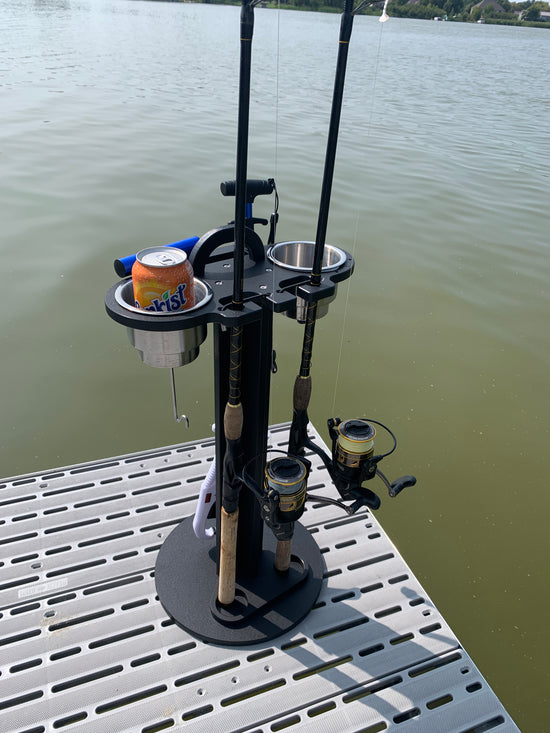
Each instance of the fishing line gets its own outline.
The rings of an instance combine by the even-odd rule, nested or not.
[[[384,24],[389,18],[386,11],[389,0],[385,0],[382,14],[379,19],[381,26],[379,29],[377,50],[375,59],[372,89],[372,103],[366,127],[366,138],[370,137],[375,106],[376,94],[376,88],[378,73],[382,38],[382,34],[384,29]],[[347,282],[346,291],[343,322],[341,329],[340,345],[334,384],[333,395],[332,414],[336,413],[336,403],[338,386],[341,382],[340,376],[346,324],[348,318],[351,287],[351,279]],[[357,204],[355,215],[355,232],[351,254],[355,261],[358,240],[359,218],[359,204]]]
[[[276,82],[275,105],[275,162],[274,166],[275,170],[275,180],[277,180],[278,174],[278,150],[279,128],[279,84],[280,78],[279,74],[280,70],[280,21],[281,15],[280,0],[278,1],[277,24],[276,58]]]
[[[340,374],[346,325],[349,310],[350,292],[351,281],[347,282],[343,320],[341,331],[339,352],[338,356],[333,393],[333,400],[331,413],[335,415],[336,409],[336,394],[340,380]],[[352,250],[352,256],[354,260],[357,246],[359,221],[358,209],[357,209],[355,233]]]

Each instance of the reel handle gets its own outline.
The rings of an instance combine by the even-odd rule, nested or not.
[[[414,486],[416,483],[416,477],[412,475],[406,475],[396,479],[390,484],[389,493],[390,497],[394,497],[398,495],[402,490],[408,487]]]
[[[350,505],[349,510],[351,514],[353,514],[358,511],[361,507],[366,506],[372,510],[376,510],[381,506],[381,501],[377,494],[370,490],[362,487],[359,487],[354,493],[360,492],[360,497]]]
[[[412,475],[405,475],[396,479],[390,483],[386,476],[377,468],[376,475],[384,484],[388,490],[388,495],[392,498],[396,497],[402,490],[408,487],[416,485],[416,477]]]

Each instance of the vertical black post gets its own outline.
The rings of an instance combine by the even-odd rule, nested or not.
[[[247,472],[258,485],[262,486],[269,419],[269,400],[272,359],[273,313],[267,306],[262,312],[262,319],[245,327],[243,342],[243,359],[242,392],[243,406],[247,419],[243,427],[242,442],[243,455],[249,464]],[[237,574],[255,575],[258,565],[262,551],[263,531],[264,526],[258,502],[249,490],[241,490],[239,507],[240,515],[237,552]]]
[[[267,441],[272,349],[273,314],[267,307],[262,313],[261,319],[243,327],[243,364],[241,400],[247,419],[243,426],[241,438],[241,447],[244,463],[251,462],[247,471],[258,485],[262,485]],[[239,524],[237,540],[236,568],[238,576],[252,576],[256,574],[262,550],[263,536],[263,523],[258,502],[246,488],[239,493]],[[215,419],[217,425],[222,425],[228,396],[228,374],[230,359],[230,332],[217,324],[214,328],[215,397]],[[223,431],[216,429],[216,447],[217,487],[223,486],[223,466],[226,449],[226,441]],[[221,492],[218,492],[217,511],[217,536],[220,537]],[[261,460],[251,460],[259,456]]]

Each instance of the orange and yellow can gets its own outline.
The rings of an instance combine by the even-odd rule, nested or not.
[[[193,270],[186,253],[176,248],[166,247],[151,247],[138,252],[132,270],[132,277],[135,306],[141,309],[158,313],[167,313],[176,312],[188,309],[195,305]]]

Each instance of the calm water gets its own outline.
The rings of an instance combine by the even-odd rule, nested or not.
[[[545,30],[397,20],[382,25],[372,18],[357,18],[353,34],[328,239],[354,253],[358,268],[316,331],[311,419],[322,431],[327,416],[371,416],[396,428],[401,447],[386,467],[392,476],[413,472],[419,477],[417,488],[384,505],[378,516],[522,730],[538,733],[548,728],[548,572],[549,376],[550,370],[549,103],[550,34]],[[7,476],[208,436],[213,412],[211,340],[204,345],[198,360],[178,373],[179,401],[192,420],[189,432],[172,421],[168,374],[142,365],[122,329],[104,314],[104,293],[115,280],[113,258],[204,231],[232,219],[232,201],[219,196],[218,182],[234,175],[239,12],[237,8],[111,0],[3,0],[0,9],[0,183],[2,276],[0,474]],[[254,45],[249,173],[254,177],[275,176],[281,196],[279,239],[314,238],[338,33],[338,16],[258,10]],[[279,371],[273,383],[271,422],[287,421],[303,329],[281,316],[275,321]],[[269,215],[271,203],[259,201],[256,215]]]

